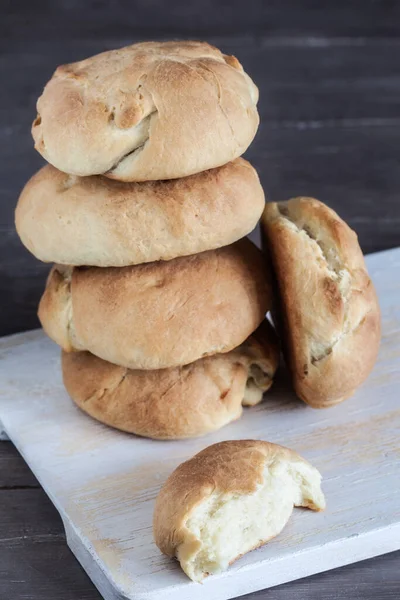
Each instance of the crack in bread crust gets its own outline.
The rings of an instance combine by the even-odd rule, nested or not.
[[[63,285],[65,286],[66,300],[66,321],[65,325],[66,331],[66,339],[72,351],[80,349],[75,346],[76,340],[75,331],[73,321],[72,289],[71,291],[73,267],[56,264],[54,268],[62,278]]]
[[[144,139],[140,143],[129,150],[122,155],[109,170],[104,173],[105,175],[109,176],[113,174],[127,159],[133,160],[135,156],[141,153],[149,142],[150,140],[150,132],[152,119],[158,114],[158,110],[156,108],[149,114],[139,123],[135,127],[147,128],[144,134]]]
[[[239,145],[237,138],[236,140],[235,132],[230,119],[223,107],[221,102],[222,96],[222,91],[219,79],[212,69],[209,68],[203,61],[198,64],[206,71],[211,74],[215,83],[216,91],[217,93],[218,105],[224,117],[231,132],[232,138],[236,146],[236,148],[240,148],[240,143]]]
[[[358,331],[363,325],[367,317],[371,310],[368,310],[362,317],[358,323],[353,327],[344,331],[332,344],[331,346],[327,347],[323,353],[319,355],[311,357],[311,362],[314,366],[332,353],[336,345],[343,340],[343,338],[347,336],[352,335]]]
[[[102,388],[94,391],[91,395],[87,396],[82,402],[83,405],[88,402],[95,400],[99,401],[107,394],[111,394],[115,392],[121,385],[126,378],[129,370],[125,367],[122,374],[120,378],[116,383],[111,386]]]
[[[370,311],[366,311],[362,316],[358,323],[352,328],[348,327],[349,323],[349,304],[351,300],[351,295],[353,291],[360,291],[352,287],[352,275],[349,269],[341,262],[338,256],[334,261],[327,250],[326,245],[315,236],[310,226],[301,226],[291,217],[287,206],[278,205],[278,210],[282,217],[292,224],[296,228],[297,232],[305,234],[310,241],[318,246],[321,256],[325,262],[331,278],[336,285],[341,295],[344,309],[343,322],[343,332],[330,343],[317,350],[311,340],[310,347],[310,361],[313,366],[331,355],[336,345],[346,336],[353,334],[361,327]]]
[[[73,346],[73,313],[72,300],[71,285],[71,281],[72,271],[69,278],[67,278],[63,275],[67,285],[67,292],[68,296],[67,305],[67,317],[66,330],[67,338],[72,348]]]

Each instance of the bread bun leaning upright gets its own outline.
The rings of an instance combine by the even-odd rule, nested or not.
[[[272,304],[270,281],[262,252],[245,238],[232,245],[191,256],[172,260],[118,268],[83,267],[77,268],[55,266],[49,276],[46,288],[39,305],[39,318],[46,333],[66,351],[86,350],[111,363],[133,369],[160,369],[185,365],[209,355],[228,352],[241,344],[257,329]]]
[[[48,165],[35,174],[22,190],[16,209],[15,218],[17,231],[24,245],[41,261],[77,266],[121,267],[190,255],[228,245],[247,235],[256,226],[264,207],[264,194],[256,170],[244,159],[239,158],[223,166],[181,179],[138,183],[123,183],[100,176],[82,177],[68,175]]]
[[[195,41],[174,41],[170,42],[146,42],[107,52],[70,64],[58,67],[37,102],[37,116],[32,127],[35,147],[50,164],[67,173],[84,176],[99,174],[122,181],[138,181],[172,179],[189,175],[222,165],[243,154],[255,136],[259,122],[257,110],[258,90],[235,57],[226,55],[207,43]]]
[[[263,441],[249,440],[221,442],[210,446],[179,466],[169,477],[161,489],[156,501],[153,524],[155,542],[162,552],[171,557],[177,557],[185,573],[194,581],[200,581],[207,575],[218,573],[228,568],[230,564],[245,553],[262,545],[278,534],[288,521],[294,506],[301,506],[316,510],[325,509],[325,499],[320,487],[321,477],[318,471],[295,452],[281,446]]]
[[[207,357],[185,366],[159,370],[131,370],[102,360],[87,352],[62,353],[62,365],[64,385],[71,398],[82,410],[103,423],[127,432],[156,439],[179,439],[200,436],[220,428],[241,416],[243,406],[253,406],[260,402],[264,393],[272,384],[279,359],[279,349],[275,332],[265,320],[253,335],[240,346],[230,352]]]
[[[299,397],[314,407],[325,407],[335,404],[352,395],[369,374],[376,360],[380,339],[380,311],[375,290],[366,268],[363,255],[355,233],[335,212],[318,200],[302,197],[283,202],[266,204],[261,223],[264,234],[264,246],[270,257],[275,274],[278,292],[274,318],[281,333],[285,358],[291,372],[294,386]]]

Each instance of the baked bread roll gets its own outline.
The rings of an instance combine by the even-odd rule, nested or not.
[[[264,195],[256,172],[247,161],[240,158],[224,166],[182,179],[140,183],[122,183],[99,176],[81,178],[67,175],[49,165],[41,169],[28,183],[21,194],[16,210],[16,228],[23,243],[40,261],[74,265],[111,266],[123,266],[176,258],[228,245],[245,236],[256,226],[264,207]]]
[[[157,497],[154,513],[153,527],[155,542],[162,552],[171,557],[177,557],[185,573],[194,581],[200,581],[207,575],[221,572],[242,555],[264,544],[279,533],[288,521],[294,506],[301,506],[316,510],[324,510],[325,502],[320,485],[321,477],[318,471],[294,451],[268,442],[255,440],[223,441],[208,447],[178,467],[169,477]]]
[[[356,235],[336,213],[321,202],[311,198],[296,198],[285,202],[267,204],[262,219],[262,226],[265,233],[265,243],[275,271],[280,300],[277,310],[277,324],[281,323],[284,353],[291,372],[294,386],[299,397],[314,407],[323,407],[335,404],[352,395],[358,386],[366,379],[376,360],[380,338],[380,313],[376,293],[367,272],[363,256]]]
[[[165,262],[150,263],[133,267],[111,268],[84,267],[76,268],[55,266],[50,274],[46,289],[39,305],[39,317],[46,333],[66,351],[86,350],[112,363],[134,369],[157,369],[185,365],[208,355],[227,352],[238,346],[258,327],[272,303],[269,281],[262,253],[246,238],[230,246]]]
[[[235,57],[222,54],[218,49],[204,42],[188,41],[146,42],[103,53],[79,62],[58,67],[37,103],[37,116],[32,127],[35,147],[50,164],[67,173],[84,176],[100,174],[123,181],[140,181],[179,178],[222,165],[243,154],[255,136],[259,121],[257,110],[258,90]]]
[[[157,439],[179,439],[199,436],[218,429],[242,416],[242,405],[255,405],[261,401],[263,393],[271,386],[279,359],[279,350],[274,331],[265,320],[255,333],[239,347],[227,353],[203,358],[186,366],[152,371],[130,370],[102,360],[87,352],[62,353],[62,365],[64,384],[70,396],[81,409],[101,422],[127,432]]]

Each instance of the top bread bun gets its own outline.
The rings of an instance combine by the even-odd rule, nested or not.
[[[259,121],[257,110],[258,90],[235,57],[224,55],[216,48],[204,42],[182,41],[178,42],[146,42],[103,53],[75,63],[58,67],[37,103],[37,116],[32,127],[35,147],[49,163],[66,173],[83,176],[102,174],[121,181],[141,181],[179,178],[224,164],[243,154],[255,136]]]

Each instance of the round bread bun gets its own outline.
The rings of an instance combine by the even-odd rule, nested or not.
[[[356,235],[336,213],[321,202],[311,198],[295,198],[286,202],[267,204],[262,219],[266,248],[270,255],[276,276],[279,300],[277,311],[277,324],[282,333],[285,357],[291,372],[294,386],[299,397],[314,407],[324,407],[333,405],[352,395],[358,386],[366,379],[376,360],[380,339],[380,311],[374,287],[367,272],[363,256]]]
[[[199,436],[218,429],[242,416],[242,405],[255,405],[261,401],[263,393],[271,387],[279,359],[279,349],[274,330],[265,320],[255,333],[243,344],[230,352],[207,357],[185,366],[151,371],[132,370],[114,365],[86,352],[62,353],[62,365],[64,384],[69,395],[82,410],[101,422],[127,432],[156,439],[179,439]]]
[[[269,442],[254,440],[238,440],[221,442],[208,447],[181,465],[172,473],[163,486],[157,498],[154,512],[153,529],[156,544],[162,552],[171,557],[177,557],[185,573],[194,581],[200,581],[207,575],[221,572],[242,555],[266,543],[283,529],[291,514],[294,506],[306,507],[317,511],[325,508],[325,499],[320,487],[321,477],[318,471],[294,451]]]
[[[225,246],[245,236],[256,226],[264,207],[264,195],[256,172],[246,160],[239,158],[223,166],[178,180],[137,183],[122,183],[99,176],[87,177],[70,176],[48,165],[35,174],[22,191],[16,210],[16,228],[23,243],[39,260],[67,265],[107,266],[124,266],[171,259]]]
[[[141,181],[179,178],[223,165],[244,153],[254,137],[259,123],[257,110],[258,90],[235,57],[222,54],[218,49],[206,43],[193,41],[146,42],[103,53],[75,63],[58,67],[37,103],[37,116],[32,127],[35,147],[50,164],[67,173],[83,176],[102,174],[121,181]]]
[[[227,247],[173,260],[129,267],[113,268],[86,267],[76,268],[55,266],[50,274],[46,289],[39,305],[39,317],[46,333],[66,351],[86,350],[112,363],[134,369],[159,369],[185,365],[205,356],[227,352],[240,345],[261,323],[272,302],[267,272],[261,251],[246,238]]]

